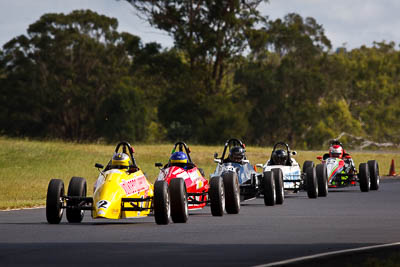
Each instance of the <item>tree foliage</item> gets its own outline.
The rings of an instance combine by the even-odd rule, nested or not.
[[[257,10],[261,0],[201,1],[157,1],[135,0],[130,2],[156,27],[166,31],[174,38],[175,46],[167,49],[156,43],[142,44],[139,37],[117,31],[117,20],[89,11],[75,11],[69,14],[46,14],[28,28],[27,35],[18,36],[7,43],[0,52],[0,134],[7,135],[96,141],[101,140],[111,141],[122,140],[156,142],[182,140],[199,143],[218,144],[231,137],[243,138],[249,144],[270,145],[278,141],[284,141],[297,148],[321,148],[328,139],[344,136],[343,142],[353,136],[381,142],[400,143],[400,53],[395,43],[375,42],[372,47],[363,46],[349,51],[343,48],[334,52],[322,26],[312,18],[304,18],[294,13],[273,21],[261,17]]]

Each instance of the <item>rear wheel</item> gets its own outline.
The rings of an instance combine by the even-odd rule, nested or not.
[[[210,186],[208,194],[209,196],[211,207],[211,212],[213,216],[223,216],[223,215],[225,208],[224,183],[223,185],[223,179],[219,176],[216,176],[211,178],[210,182]]]
[[[80,177],[72,177],[69,184],[68,189],[68,196],[79,197],[86,197],[87,190],[87,186],[86,181],[84,178]],[[83,219],[84,215],[84,211],[82,210],[78,207],[79,201],[73,200],[67,200],[66,216],[69,223],[80,223]]]
[[[363,192],[368,192],[370,189],[371,184],[369,171],[367,163],[360,163],[358,177],[360,185],[360,190]]]
[[[370,189],[373,190],[377,190],[379,189],[380,179],[379,172],[379,168],[378,164],[376,160],[371,160],[367,162],[370,176],[370,180],[371,184]]]
[[[222,175],[225,191],[225,204],[226,212],[229,214],[238,214],[240,210],[240,191],[239,186],[238,177],[236,172],[224,172]]]
[[[316,167],[316,172],[318,184],[318,196],[321,197],[326,197],[328,193],[328,186],[327,169],[326,165],[322,163],[323,164],[318,164]]]
[[[283,204],[284,200],[284,190],[283,175],[282,170],[278,168],[274,168],[276,169],[272,169],[273,174],[275,183],[276,197],[276,204]]]
[[[318,186],[316,174],[316,171],[314,167],[308,167],[308,169],[306,169],[306,182],[307,194],[309,198],[317,198],[318,194]]]
[[[169,194],[168,183],[165,181],[156,181],[154,185],[154,201],[153,205],[154,209],[154,215],[156,223],[160,225],[165,225],[169,223],[170,213],[170,198]]]
[[[274,172],[270,171],[263,172],[264,195],[264,202],[266,206],[271,206],[275,205],[276,201],[276,193],[274,176]]]
[[[184,180],[181,178],[173,178],[175,179],[171,179],[169,187],[170,194],[171,212],[171,217],[173,222],[176,223],[183,223],[187,222],[188,218],[188,202],[187,197],[186,186]]]
[[[49,224],[57,224],[61,221],[63,213],[63,209],[62,207],[64,203],[63,197],[64,195],[64,184],[62,180],[58,179],[52,179],[49,184],[48,187],[46,201],[46,218]]]

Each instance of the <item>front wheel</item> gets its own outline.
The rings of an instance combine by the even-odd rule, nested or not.
[[[327,169],[326,165],[322,163],[323,164],[318,164],[316,167],[316,172],[318,184],[318,197],[326,197],[328,194],[328,186]]]
[[[308,167],[308,168],[306,171],[306,184],[307,194],[309,198],[317,198],[318,194],[318,186],[316,174],[316,171],[314,167]]]
[[[223,185],[223,179],[219,176],[216,176],[211,178],[210,183],[209,193],[208,193],[210,201],[211,207],[211,212],[213,216],[223,216],[223,215],[225,208],[224,183]]]
[[[69,184],[68,189],[68,196],[71,197],[86,197],[87,190],[87,186],[86,181],[84,178],[80,177],[72,177]],[[82,210],[78,207],[79,201],[73,200],[67,200],[66,216],[69,223],[80,223],[83,219],[84,215],[84,211]]]
[[[156,223],[160,225],[165,225],[169,223],[170,213],[170,198],[168,185],[169,184],[165,181],[160,180],[155,182],[154,187],[154,200],[153,204],[154,210],[154,215]]]
[[[239,186],[238,177],[236,172],[224,172],[222,175],[225,191],[225,204],[226,212],[229,214],[238,214],[240,210],[240,191]]]
[[[171,217],[173,222],[176,223],[186,223],[188,219],[188,203],[187,196],[186,185],[183,179],[181,178],[173,178],[175,179],[171,179],[169,187],[170,192],[171,208]]]
[[[278,168],[277,168],[272,169],[272,170],[275,182],[276,198],[276,204],[283,204],[284,200],[284,187],[283,178],[283,174],[282,170]]]
[[[314,168],[314,162],[312,161],[305,161],[303,164],[303,173],[307,173],[306,172],[309,167]]]
[[[360,163],[358,177],[360,185],[360,190],[363,192],[368,192],[370,189],[371,184],[369,171],[367,163]]]
[[[379,172],[379,168],[378,164],[376,160],[371,160],[367,162],[370,176],[370,180],[371,184],[370,189],[373,190],[377,190],[379,189],[380,179]]]
[[[264,195],[264,204],[267,206],[274,206],[276,202],[276,193],[274,176],[274,172],[271,171],[267,171],[263,173]]]
[[[58,179],[52,179],[49,184],[48,187],[46,201],[46,218],[49,224],[59,224],[62,218],[63,213],[63,209],[64,199],[63,201],[64,193],[64,184],[62,180]]]

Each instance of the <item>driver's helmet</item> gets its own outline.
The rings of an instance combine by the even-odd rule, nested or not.
[[[171,155],[170,159],[170,163],[172,164],[181,163],[188,163],[188,158],[186,154],[184,152],[180,151],[179,152],[175,152]]]
[[[339,145],[332,145],[329,149],[329,153],[330,157],[341,158],[342,158],[343,154],[343,148]]]
[[[277,165],[285,165],[287,161],[288,157],[288,155],[286,151],[281,149],[277,150],[275,150],[272,154],[272,162]]]
[[[234,146],[236,147],[231,148],[229,153],[229,157],[230,161],[238,163],[241,163],[245,156],[245,149],[239,146]]]
[[[113,169],[127,169],[131,166],[131,162],[129,157],[127,154],[123,153],[115,153],[112,158],[111,167]]]

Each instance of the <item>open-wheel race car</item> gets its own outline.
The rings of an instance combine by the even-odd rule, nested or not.
[[[274,146],[270,157],[265,164],[257,164],[258,167],[262,167],[264,172],[271,171],[274,175],[275,181],[275,185],[279,184],[278,188],[282,188],[281,190],[277,190],[277,202],[283,202],[284,196],[284,190],[296,192],[302,190],[306,190],[309,198],[316,198],[319,196],[327,196],[328,192],[327,175],[327,170],[325,164],[319,164],[315,167],[313,161],[305,161],[303,165],[302,171],[299,164],[293,157],[298,153],[295,151],[291,151],[288,144],[281,142],[277,142]]]
[[[65,194],[64,185],[62,179],[52,179],[48,186],[46,205],[46,217],[48,222],[52,224],[60,223],[65,209],[68,222],[73,223],[79,223],[84,219],[84,210],[90,210],[93,218],[121,219],[124,218],[145,217],[153,210],[156,224],[168,224],[170,217],[170,199],[181,200],[179,204],[183,205],[184,194],[176,188],[177,185],[169,185],[164,181],[157,181],[154,185],[149,182],[143,172],[137,165],[133,155],[134,151],[133,147],[127,142],[121,142],[116,146],[114,155],[104,169],[103,165],[96,163],[95,166],[99,169],[100,173],[95,184],[93,197],[87,197],[87,184],[85,179],[81,177],[72,177],[69,183],[67,195]]]
[[[218,157],[218,153],[214,153],[214,160],[217,164],[215,172],[210,175],[211,179],[218,177],[222,177],[226,193],[225,198],[226,208],[227,212],[232,214],[239,213],[240,209],[240,202],[253,199],[262,195],[263,195],[265,205],[271,206],[276,204],[276,186],[272,172],[268,171],[263,173],[257,173],[254,168],[250,163],[245,154],[245,146],[241,140],[233,138],[226,141],[221,157]]]
[[[174,222],[185,222],[188,218],[188,209],[192,210],[204,208],[206,204],[210,204],[212,216],[223,216],[225,208],[225,201],[224,199],[225,193],[223,181],[219,176],[209,180],[205,179],[203,170],[197,167],[195,163],[191,159],[189,147],[183,142],[177,142],[174,146],[169,161],[164,167],[162,163],[155,163],[155,166],[160,168],[160,171],[157,180],[166,182],[170,185],[177,185],[169,190],[179,190],[179,196],[183,196],[183,202],[179,198],[176,202],[174,198],[175,194],[171,194],[171,216]],[[180,206],[182,202],[184,205]]]
[[[378,190],[380,181],[379,166],[376,160],[370,160],[366,163],[360,163],[358,170],[357,170],[350,154],[345,151],[341,142],[337,140],[332,140],[330,144],[329,153],[316,157],[327,167],[328,184],[329,188],[337,188],[351,186],[356,186],[358,181],[361,192],[367,192],[370,190]]]

